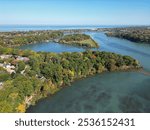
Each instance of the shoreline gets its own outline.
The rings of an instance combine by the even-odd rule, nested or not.
[[[70,26],[66,25],[0,25],[0,28],[10,26],[8,27],[13,27],[13,26],[18,27],[45,27],[43,28],[48,27],[57,27],[61,28],[62,27],[66,27],[61,29],[37,29],[21,30],[22,29],[18,30],[16,28],[16,30],[13,28],[13,30],[7,31],[9,30],[4,31],[0,30],[0,33],[5,33],[20,32],[25,32],[40,31],[66,31],[66,32],[70,30],[75,30],[73,31],[81,30],[85,31],[90,30],[90,31],[99,30],[114,29],[121,28],[145,28],[150,27],[150,25],[68,25]],[[67,27],[73,27],[74,28],[67,28]]]
[[[104,73],[108,73],[119,72],[132,72],[130,73],[135,72],[141,73],[139,72],[143,70],[143,68],[142,67],[136,68],[132,68],[131,66],[131,68],[124,70],[118,70],[110,71],[106,70],[100,73],[97,73],[89,75],[75,79],[71,82],[70,83],[69,85],[62,85],[57,87],[61,88],[53,94],[48,94],[44,96],[42,96],[38,99],[37,100],[35,99],[32,101],[31,102],[29,106],[27,106],[25,113],[29,113],[27,111],[30,107],[34,106],[33,107],[39,102],[42,100],[43,100],[48,97],[50,97],[50,98],[54,96],[56,94],[58,94],[56,93],[62,90],[63,89],[68,88],[72,85],[71,84],[77,81],[79,81],[83,79],[91,77],[96,75],[100,75]],[[36,94],[35,96],[37,96]]]
[[[52,32],[57,31],[66,32],[70,32],[85,31],[100,31],[107,30],[122,29],[145,29],[150,28],[150,25],[136,25],[138,26],[132,25],[128,25],[130,26],[126,26],[122,27],[124,26],[116,27],[100,27],[86,28],[75,28],[71,29],[67,28],[63,29],[43,29],[39,30],[35,29],[34,31],[34,29],[28,30],[19,30],[5,31],[1,31],[0,29],[0,33],[15,33],[19,32],[17,33],[32,32],[45,32],[50,31]]]

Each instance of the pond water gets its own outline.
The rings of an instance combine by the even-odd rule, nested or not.
[[[143,67],[144,71],[148,73],[148,76],[138,72],[114,72],[108,73],[110,72],[100,74],[77,81],[71,84],[71,86],[63,89],[56,94],[48,97],[37,102],[35,106],[31,106],[26,112],[150,112],[150,75],[149,77],[150,69],[150,45],[146,44],[142,44],[131,42],[130,41],[117,38],[108,37],[103,33],[86,32],[91,35],[93,39],[99,43],[101,48],[97,49],[101,51],[106,51],[113,52],[125,55],[128,55],[133,57],[140,61],[140,62]],[[66,51],[69,52],[77,52],[84,51],[84,49],[51,42],[49,43],[42,43],[22,46],[21,49],[30,49],[35,51],[39,51],[54,52],[58,53]]]

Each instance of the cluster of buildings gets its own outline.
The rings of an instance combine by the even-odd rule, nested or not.
[[[16,73],[15,70],[15,66],[10,64],[10,63],[3,62],[5,63],[0,63],[0,67],[4,68],[8,73],[13,74],[11,73]]]
[[[6,60],[10,58],[14,58],[14,60],[17,64],[18,61],[22,61],[25,62],[29,61],[29,58],[28,57],[16,56],[10,55],[6,55],[2,54],[4,55],[0,55],[0,59],[4,61],[1,63],[0,62],[0,67],[7,71],[9,74],[16,73],[16,66],[13,64],[9,63],[4,60]],[[0,89],[4,88],[3,87],[3,82],[0,82]],[[23,70],[22,73],[24,72]]]
[[[29,58],[20,56],[6,55],[0,55],[0,59],[5,60],[3,59],[15,58],[16,63],[18,61],[22,61],[26,62],[29,61]],[[4,68],[8,73],[13,74],[11,73],[16,73],[15,70],[15,66],[10,63],[9,63],[3,62],[5,63],[0,63],[0,67]]]

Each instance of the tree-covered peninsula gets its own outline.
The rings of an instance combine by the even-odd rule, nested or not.
[[[150,28],[148,27],[130,27],[126,28],[120,28],[108,29],[108,32],[105,34],[108,36],[121,38],[129,40],[134,42],[141,43],[145,43],[150,44]]]
[[[123,56],[118,54],[107,52],[91,51],[79,52],[81,53],[74,52],[72,53],[66,52],[58,54],[55,53],[37,52],[26,50],[21,50],[5,47],[0,46],[0,112],[25,112],[28,107],[39,99],[45,97],[45,96],[54,94],[65,86],[69,86],[74,80],[98,73],[101,73],[105,71],[116,71],[125,70],[136,69],[140,67],[138,61],[128,56]]]
[[[88,48],[98,48],[99,46],[89,35],[83,34],[69,34],[71,35],[66,35],[59,40],[59,44],[60,43],[71,45],[75,45]]]

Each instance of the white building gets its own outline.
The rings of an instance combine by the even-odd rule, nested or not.
[[[12,57],[12,55],[0,55],[0,58],[3,59],[7,59]]]
[[[0,82],[0,89],[4,88],[3,87],[3,82]]]
[[[0,67],[4,68],[8,73],[13,74],[11,73],[16,73],[15,70],[15,66],[14,66],[9,63],[10,64],[2,63],[4,64],[0,63]]]

